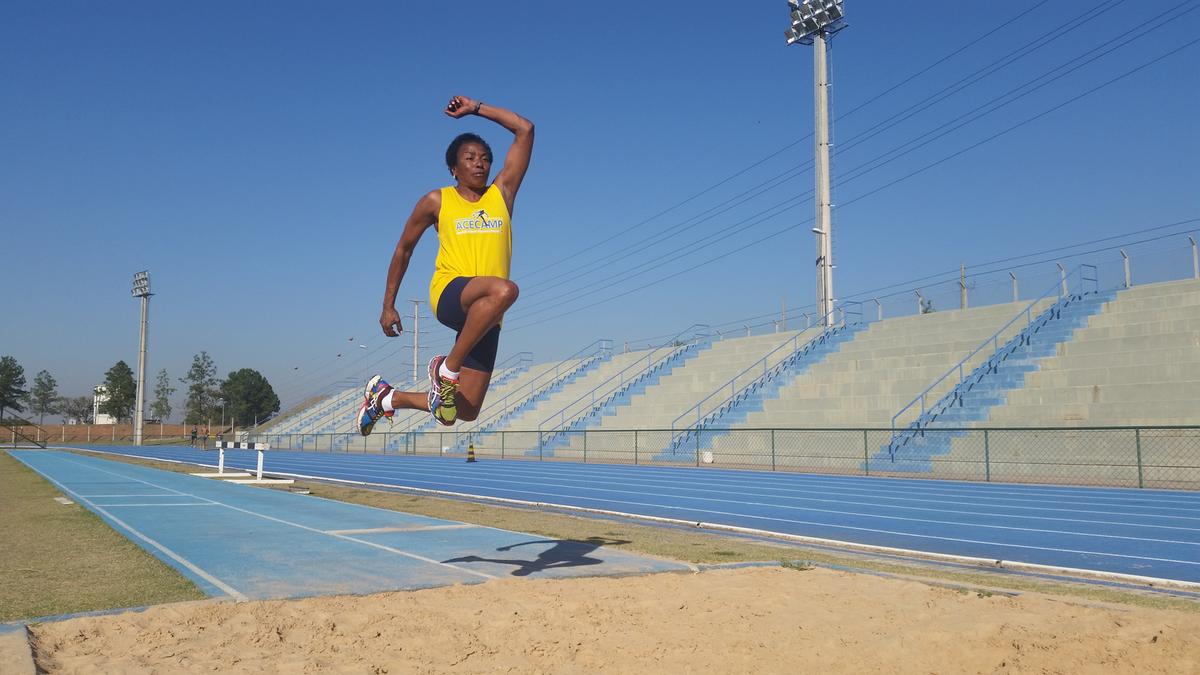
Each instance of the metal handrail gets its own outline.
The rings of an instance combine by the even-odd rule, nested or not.
[[[505,383],[513,377],[527,370],[532,364],[533,353],[529,351],[521,351],[495,366],[495,372],[505,371],[501,375],[491,382],[491,386],[497,386]]]
[[[956,386],[961,385],[965,377],[964,367],[967,362],[986,347],[991,345],[994,352],[1000,350],[999,337],[1024,315],[1027,325],[1022,329],[1021,335],[1032,326],[1034,319],[1033,308],[1052,294],[1057,294],[1058,298],[1055,305],[1069,295],[1064,283],[1066,279],[1055,281],[1052,287],[1039,296],[1007,322],[991,336],[986,339],[965,357],[952,367],[894,415],[891,420],[891,428],[895,432],[897,419],[919,403],[921,407],[921,413],[917,421],[926,414],[926,396],[957,371],[959,380]],[[1098,285],[1095,265],[1081,264],[1070,273],[1067,278],[1079,274],[1080,292],[1084,291],[1083,285],[1084,281],[1094,281]],[[1093,278],[1084,276],[1085,270],[1090,268],[1093,272]]]
[[[544,431],[548,433],[553,433],[574,422],[577,418],[593,409],[597,400],[597,392],[616,380],[617,385],[600,396],[601,399],[620,392],[666,360],[674,356],[680,351],[706,339],[711,339],[710,326],[706,324],[693,324],[658,346],[648,351],[647,355],[639,358],[589,391],[540,422],[538,426],[539,438],[547,424],[558,418],[558,424]],[[653,357],[664,349],[669,348],[671,352],[655,361]],[[627,376],[628,371],[642,364],[644,360],[646,365],[635,373]],[[573,407],[586,400],[589,402],[577,412],[573,411]],[[681,336],[691,333],[690,339],[683,343],[679,343]],[[567,410],[572,410],[572,417],[567,418]]]
[[[307,429],[330,410],[345,404],[352,399],[359,392],[356,387],[343,390],[326,400],[313,406],[313,410],[297,417],[294,421],[294,431],[284,433],[307,433]]]
[[[507,416],[517,411],[531,401],[567,379],[582,372],[603,359],[608,358],[612,356],[611,351],[595,354],[577,363],[575,367],[541,386],[535,391],[515,402],[511,406],[507,405],[508,395],[501,399],[501,409],[486,418],[478,420],[470,427],[461,429],[462,432],[483,433]]]
[[[477,420],[470,430],[475,429],[508,411],[510,407],[515,407],[527,399],[540,393],[541,389],[553,385],[559,378],[577,370],[586,363],[612,354],[612,339],[598,339],[534,376],[526,383],[514,391],[506,393],[499,401],[500,411],[482,420]],[[412,423],[403,429],[397,430],[401,433],[411,432],[430,421],[428,417],[416,416]],[[571,364],[569,372],[562,371],[569,363]],[[549,375],[548,381],[542,379]],[[493,406],[488,410],[496,410]]]
[[[782,349],[796,343],[811,328],[805,328],[773,349],[757,361],[741,371],[673,420],[671,424],[672,436],[672,445],[674,445],[680,436],[686,436],[708,419],[711,414],[722,410],[725,404],[739,396],[743,392],[749,390],[777,368],[830,331],[831,327],[825,325],[827,317],[836,312],[841,312],[843,326],[846,321],[846,310],[838,308],[823,316],[818,321],[818,325],[823,326],[820,333],[801,345],[795,347],[790,354],[782,359],[768,371],[767,364],[772,356]],[[721,401],[707,414],[700,412],[704,403],[724,391],[727,386],[730,390],[730,395]],[[761,364],[763,373],[740,389],[735,389],[735,383],[748,372],[758,369]],[[695,410],[696,424],[677,432],[677,423],[686,417],[690,417]],[[861,306],[858,312],[861,322]]]

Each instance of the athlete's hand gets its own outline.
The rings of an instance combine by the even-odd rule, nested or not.
[[[453,96],[450,100],[444,111],[446,114],[454,118],[460,118],[476,112],[478,107],[479,103],[473,99],[463,96]]]
[[[400,316],[394,307],[388,307],[382,311],[380,319],[380,324],[385,335],[389,337],[395,337],[402,333],[403,329]]]

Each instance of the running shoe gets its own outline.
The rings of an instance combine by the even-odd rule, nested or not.
[[[438,423],[444,426],[452,426],[457,419],[456,398],[458,382],[440,376],[440,368],[446,357],[442,355],[437,355],[429,362],[430,396],[429,400],[431,414]]]
[[[385,417],[390,418],[394,415],[394,411],[384,412],[381,403],[384,396],[390,396],[394,389],[378,375],[374,375],[367,383],[364,394],[364,401],[358,412],[358,421],[360,432],[363,436],[369,435],[378,420]]]

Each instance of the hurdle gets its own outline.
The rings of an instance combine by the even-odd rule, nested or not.
[[[269,444],[258,442],[231,442],[217,441],[214,447],[218,452],[218,472],[198,473],[190,474],[200,477],[227,479],[227,482],[242,484],[294,484],[294,479],[281,479],[263,478],[263,470],[265,451],[269,449]],[[253,475],[247,472],[235,471],[226,472],[224,452],[227,449],[257,450],[257,472]]]

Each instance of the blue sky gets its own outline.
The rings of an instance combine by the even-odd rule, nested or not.
[[[380,373],[398,380],[412,370],[410,337],[386,341],[377,324],[388,259],[406,217],[420,194],[450,181],[441,157],[450,138],[464,130],[482,133],[502,157],[508,132],[481,119],[449,120],[440,111],[451,94],[463,94],[512,108],[538,125],[534,158],[515,210],[513,274],[523,294],[507,319],[500,359],[528,349],[538,362],[563,357],[600,338],[641,343],[701,322],[729,326],[769,321],[786,305],[791,319],[812,306],[812,49],[785,46],[786,2],[516,3],[160,3],[8,2],[0,10],[0,155],[0,225],[4,230],[6,294],[0,348],[33,373],[49,369],[66,395],[86,394],[118,358],[136,364],[138,305],[128,294],[132,273],[148,268],[153,280],[148,381],[162,367],[178,379],[201,349],[210,352],[222,375],[247,366],[264,372],[286,402],[344,379]],[[917,16],[909,3],[849,1],[850,27],[833,40],[836,295],[840,298],[883,296],[888,315],[912,312],[918,285],[939,309],[957,305],[957,289],[939,274],[969,265],[977,303],[1007,297],[1009,265],[1017,267],[1025,297],[1054,282],[1054,260],[1099,264],[1111,286],[1120,270],[1116,250],[1071,254],[1128,243],[1137,282],[1190,274],[1186,231],[1200,230],[1198,185],[1200,12],[1195,1],[1147,3],[1146,16],[1131,19],[1127,2],[930,3]],[[418,248],[399,297],[425,299],[437,242],[431,232]],[[422,359],[449,344],[450,332],[424,318]],[[980,264],[1041,251],[1052,252],[988,268]]]

